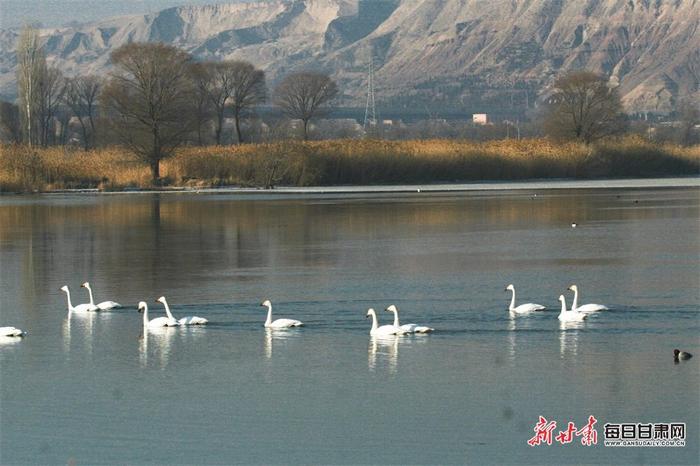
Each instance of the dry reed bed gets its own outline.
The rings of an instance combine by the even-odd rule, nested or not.
[[[576,143],[557,143],[547,139],[507,140],[480,142],[452,140],[391,141],[371,140],[342,140],[299,142],[288,141],[279,143],[230,146],[189,147],[179,150],[175,156],[162,162],[161,171],[164,183],[173,186],[191,186],[344,185],[446,182],[478,180],[507,180],[545,178],[639,177],[697,175],[700,171],[700,146],[686,147],[653,144],[641,138],[630,137],[589,146]],[[108,190],[150,187],[151,183],[148,166],[123,148],[113,147],[86,152],[64,148],[31,149],[21,146],[3,146],[0,156],[0,192],[44,191],[68,188],[96,188]]]

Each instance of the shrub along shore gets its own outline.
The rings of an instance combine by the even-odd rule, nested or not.
[[[162,162],[159,186],[192,187],[241,186],[245,187],[361,185],[463,182],[469,181],[562,178],[575,179],[635,177],[687,176],[700,174],[700,146],[685,147],[654,144],[637,136],[587,146],[579,143],[559,143],[547,139],[503,140],[480,142],[461,140],[424,140],[402,141],[366,140],[291,141],[233,146],[184,147]],[[149,167],[126,149],[119,147],[102,148],[87,152],[65,147],[37,148],[4,145],[0,157],[0,192],[42,192],[61,189],[92,188],[115,190],[153,187]]]

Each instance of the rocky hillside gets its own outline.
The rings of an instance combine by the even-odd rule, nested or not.
[[[339,81],[347,104],[363,105],[369,52],[375,56],[377,100],[396,107],[437,106],[471,109],[507,104],[533,107],[536,98],[546,93],[547,86],[562,71],[585,68],[607,74],[619,87],[629,111],[669,111],[678,99],[700,99],[700,0],[272,0],[255,3],[231,3],[212,6],[171,8],[155,14],[113,18],[76,27],[42,30],[49,59],[69,74],[108,73],[110,51],[129,41],[162,41],[182,47],[201,59],[246,59],[265,69],[271,82],[290,71],[311,68],[328,71]],[[0,92],[6,99],[15,95],[15,44],[19,30],[1,30],[0,35]]]

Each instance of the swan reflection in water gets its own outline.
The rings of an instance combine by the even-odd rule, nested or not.
[[[62,323],[62,344],[64,353],[68,354],[70,350],[71,338],[71,322],[72,312],[70,309],[67,314]]]
[[[299,337],[300,333],[293,329],[283,329],[265,328],[264,349],[264,354],[267,359],[271,359],[273,355],[273,347],[275,341],[281,344],[295,338]]]
[[[176,327],[156,327],[152,328],[144,328],[140,337],[139,352],[139,359],[142,367],[148,367],[149,345],[151,346],[151,350],[156,354],[161,368],[165,368],[168,363],[171,350],[172,340],[179,329]]]
[[[520,334],[521,342],[524,338],[527,342],[527,333],[523,334],[522,332],[536,328],[538,319],[533,316],[526,316],[526,317],[514,315],[511,313],[508,319],[507,325],[508,356],[511,361],[515,360],[518,352],[518,337]]]
[[[508,321],[508,336],[509,358],[514,361],[516,354],[516,344],[517,346],[516,338],[517,328],[516,317],[511,313],[510,319]]]
[[[94,322],[98,317],[96,312],[74,312],[70,309],[62,323],[62,334],[63,340],[62,344],[63,350],[66,355],[70,354],[73,332],[82,330],[84,337],[84,343],[85,347],[82,353],[92,355],[93,351],[93,344]]]
[[[377,365],[377,361],[380,356],[383,360],[386,355],[386,360],[388,364],[389,373],[395,374],[397,369],[399,346],[399,341],[403,337],[394,335],[386,335],[388,336],[374,337],[370,337],[368,352],[368,367],[370,371],[375,371]]]
[[[559,329],[560,328],[559,340],[560,346],[560,357],[564,358],[568,355],[573,356],[577,356],[578,346],[579,330],[585,326],[583,322],[572,322],[560,321]]]

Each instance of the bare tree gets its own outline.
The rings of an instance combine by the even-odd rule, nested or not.
[[[10,102],[0,101],[0,141],[10,143],[21,143],[21,129],[20,110],[18,106]]]
[[[81,128],[83,139],[83,144],[85,151],[95,146],[95,109],[101,85],[101,79],[95,76],[78,76],[73,78],[69,78],[66,83],[66,90],[64,96],[64,100],[74,116],[78,119]]]
[[[26,26],[22,31],[19,38],[17,48],[17,78],[22,126],[25,140],[30,146],[37,141],[37,124],[40,103],[39,80],[46,67],[45,53],[40,44],[38,32],[30,26]]]
[[[55,125],[55,120],[56,114],[62,102],[65,89],[65,81],[62,73],[57,67],[49,67],[42,70],[39,81],[39,96],[40,100],[39,109],[40,142],[44,146],[54,143],[56,130]]]
[[[132,43],[123,46],[111,53],[111,61],[116,70],[110,77],[101,94],[101,100],[106,110],[114,114],[113,129],[118,138],[138,156],[149,164],[153,180],[158,181],[160,177],[160,161],[174,153],[175,149],[187,141],[193,129],[193,101],[194,85],[191,78],[190,67],[191,58],[189,54],[174,47],[160,43]]]
[[[274,90],[274,104],[280,108],[289,118],[302,120],[304,140],[308,139],[308,124],[311,119],[323,115],[327,110],[326,104],[334,98],[338,92],[337,86],[331,78],[324,74],[312,72],[302,72],[287,75]]]
[[[576,71],[568,74],[556,80],[554,84],[554,91],[548,102],[547,115],[545,121],[545,129],[548,134],[555,137],[577,139],[587,144],[603,137],[617,133],[624,129],[623,109],[619,95],[616,89],[609,86],[607,80],[597,74],[585,71]]]
[[[206,91],[213,106],[216,117],[215,132],[217,145],[222,143],[222,132],[226,108],[230,107],[233,113],[235,129],[238,143],[243,142],[241,127],[241,119],[247,115],[255,105],[263,102],[266,97],[266,89],[264,72],[255,68],[252,64],[242,61],[226,61],[222,62],[209,62],[201,64],[197,71],[199,86]]]
[[[194,83],[194,98],[193,102],[194,106],[195,126],[197,136],[197,145],[201,146],[205,144],[205,130],[215,114],[209,96],[209,90],[211,83],[211,77],[208,67],[205,63],[193,63],[190,68],[190,72]]]
[[[207,81],[204,88],[208,95],[215,114],[215,141],[218,146],[222,141],[222,133],[224,121],[226,104],[233,91],[233,79],[225,62],[211,62],[204,64],[205,78]]]
[[[267,92],[264,72],[255,68],[252,64],[240,61],[229,62],[230,72],[233,77],[233,91],[230,100],[230,102],[234,116],[234,121],[237,138],[239,144],[244,143],[241,129],[241,119],[249,115],[254,107],[263,102],[266,98]]]

